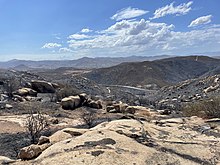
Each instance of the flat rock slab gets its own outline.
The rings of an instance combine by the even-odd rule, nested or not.
[[[184,164],[197,165],[203,164],[210,165],[220,163],[219,159],[220,151],[220,138],[201,133],[194,129],[195,126],[200,127],[204,124],[204,120],[197,118],[178,118],[174,119],[167,119],[161,122],[171,123],[175,125],[171,127],[164,125],[159,125],[152,122],[132,120],[130,119],[118,120],[102,123],[93,128],[88,130],[67,129],[65,130],[70,133],[73,131],[73,137],[57,142],[42,152],[42,154],[34,160],[25,162],[16,162],[16,164],[40,164],[54,165],[52,164],[67,165],[89,165],[94,164],[113,165],[111,164],[120,165],[130,164],[143,165],[143,164],[150,165],[165,164],[186,165]],[[77,131],[76,137],[74,135]]]

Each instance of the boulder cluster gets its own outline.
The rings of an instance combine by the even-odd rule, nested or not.
[[[102,107],[102,101],[100,100],[96,100],[98,101],[93,100],[90,98],[84,93],[82,94],[81,94],[73,96],[66,97],[61,100],[61,104],[63,109],[68,110],[73,110],[77,108],[82,106],[86,106],[92,108],[98,109],[102,109],[103,105]]]

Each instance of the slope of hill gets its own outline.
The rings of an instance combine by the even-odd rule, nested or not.
[[[183,105],[190,102],[194,102],[193,103],[212,98],[212,99],[219,96],[220,94],[220,74],[218,74],[213,76],[201,77],[193,79],[186,80],[176,84],[177,85],[166,86],[162,88],[156,92],[151,95],[147,96],[150,101],[154,102],[154,105],[156,105],[156,107],[161,109],[166,108],[170,108],[176,110]]]
[[[212,73],[218,74],[219,69],[217,69],[220,65],[220,60],[209,57],[203,56],[187,56],[185,57],[177,57],[171,58],[152,61],[137,62],[129,63],[123,63],[119,65],[107,68],[96,69],[89,73],[85,74],[86,77],[97,82],[101,84],[120,85],[141,86],[149,84],[156,84],[161,87],[166,85],[175,84],[175,83],[189,79],[196,78],[206,74],[212,75]]]

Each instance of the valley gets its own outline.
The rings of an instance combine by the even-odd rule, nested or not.
[[[187,56],[183,57],[174,57],[150,61],[134,62],[127,62],[104,68],[89,68],[61,67],[53,69],[45,68],[29,69],[21,70],[20,67],[11,69],[1,68],[0,73],[0,89],[1,93],[0,110],[0,162],[4,164],[89,164],[134,164],[219,164],[220,146],[220,97],[220,60],[205,56]]]

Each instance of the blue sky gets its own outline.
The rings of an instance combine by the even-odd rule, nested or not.
[[[167,54],[172,55],[183,55],[200,54],[210,52],[220,52],[220,12],[219,8],[220,4],[219,0],[192,0],[187,1],[183,0],[174,1],[170,0],[36,0],[0,0],[0,53],[1,61],[13,59],[28,59],[33,60],[56,59],[76,59],[85,56],[91,57],[110,56],[116,57],[119,56],[127,56],[136,55],[147,56]]]

